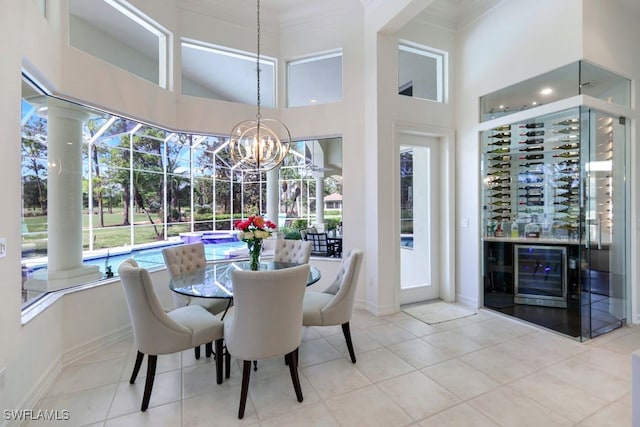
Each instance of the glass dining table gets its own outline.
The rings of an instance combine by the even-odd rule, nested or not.
[[[231,273],[234,269],[245,270],[249,270],[249,261],[240,261],[236,260],[223,262],[209,263],[203,268],[175,276],[170,279],[169,286],[172,291],[186,296],[206,298],[233,299],[233,287],[231,277]],[[288,268],[299,265],[296,263],[276,262],[272,261],[263,262],[260,263],[259,271],[270,270],[276,270]],[[315,283],[319,281],[321,277],[321,273],[319,269],[310,265],[310,271],[307,280],[307,286]]]

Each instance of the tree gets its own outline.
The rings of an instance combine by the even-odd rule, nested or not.
[[[46,186],[47,170],[46,163],[48,152],[46,142],[46,121],[41,118],[35,118],[30,120],[23,130],[22,145],[22,153],[23,183],[27,183],[31,187],[35,187],[30,190],[35,193],[30,198],[32,203],[30,207],[35,207],[39,208],[42,214],[46,214],[47,208]],[[27,179],[27,175],[33,177]]]

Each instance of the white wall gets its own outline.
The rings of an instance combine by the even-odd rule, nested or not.
[[[533,2],[526,0],[508,0],[500,3],[483,16],[459,31],[457,41],[457,67],[454,87],[456,88],[457,154],[456,162],[457,172],[456,225],[463,219],[469,219],[470,228],[457,228],[457,266],[458,300],[473,305],[480,304],[480,206],[479,192],[480,188],[478,120],[478,98],[483,95],[583,58],[582,44],[582,0],[540,0]]]

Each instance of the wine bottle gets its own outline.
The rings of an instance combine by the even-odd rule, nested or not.
[[[555,194],[558,196],[565,196],[569,197],[574,196],[578,196],[580,192],[576,189],[555,188]]]
[[[500,155],[498,156],[494,156],[489,158],[488,160],[491,161],[510,161],[511,157],[512,156],[506,155]]]
[[[527,192],[523,194],[519,194],[519,197],[529,198],[534,197],[543,197],[544,194],[541,189],[534,189],[536,190],[527,191]]]
[[[555,186],[555,189],[564,189],[566,190],[571,189],[572,185],[569,183],[560,183]]]
[[[539,189],[543,188],[543,186],[541,185],[528,185],[524,187],[523,188],[528,191],[530,190]]]
[[[528,213],[532,214],[541,213],[543,212],[543,209],[537,208],[527,208],[523,209],[519,209],[519,212],[524,213]]]
[[[529,123],[527,124],[522,124],[518,126],[521,128],[528,128],[526,129],[540,128],[544,127],[544,123]]]
[[[577,118],[571,118],[567,119],[554,123],[554,125],[564,126],[571,125],[578,123],[579,123],[579,119]]]
[[[491,171],[486,174],[489,176],[494,176],[507,175],[511,173],[507,170],[499,169],[500,170]]]
[[[503,169],[507,169],[511,167],[511,163],[507,162],[499,162],[501,163],[497,163],[489,165],[490,168]]]
[[[544,165],[544,162],[529,162],[519,165],[523,167],[528,167],[540,165]]]
[[[557,157],[568,158],[579,157],[579,154],[581,154],[577,151],[565,151],[567,152],[557,153],[559,154],[554,154],[553,157]]]
[[[498,185],[500,186],[496,186],[488,188],[489,191],[510,191],[511,189],[510,185]]]
[[[536,153],[537,154],[532,154],[524,155],[519,157],[520,160],[533,160],[542,159],[544,158],[544,154]]]
[[[557,133],[568,134],[579,132],[580,129],[579,126],[569,126],[559,129],[553,131],[553,133]]]
[[[508,148],[510,147],[499,147],[497,148],[489,151],[486,153],[493,154],[508,153],[510,149]]]
[[[493,208],[492,213],[509,214],[511,213],[511,209],[509,208],[497,208],[499,209],[494,209]]]
[[[511,144],[511,140],[509,139],[501,139],[503,140],[499,140],[488,143],[489,146],[496,145],[498,146],[509,145]]]
[[[528,139],[518,142],[521,144],[540,144],[544,142],[544,138],[530,138],[532,139]]]
[[[491,220],[496,221],[497,221],[499,225],[504,219],[508,218],[508,217],[500,215],[498,215],[490,218]]]
[[[500,132],[506,131],[510,131],[511,127],[508,125],[504,125],[506,126],[501,126],[494,128],[493,127],[493,131]]]
[[[509,198],[510,196],[510,194],[508,193],[495,193],[497,194],[492,194],[488,197],[493,198],[500,198],[504,199],[505,198]]]
[[[499,132],[499,133],[492,135],[488,136],[491,138],[500,138],[498,139],[510,138],[511,136],[511,132]]]
[[[497,201],[491,202],[491,205],[496,206],[509,206],[511,205],[510,201],[498,200],[500,201]]]
[[[542,136],[546,133],[545,132],[544,130],[540,130],[536,131],[529,131],[525,133],[521,133],[520,136],[525,136],[529,137],[536,136]]]
[[[578,225],[574,223],[561,223],[556,226],[555,224],[554,227],[554,228],[558,228],[563,229],[570,231],[575,231],[578,229]]]
[[[559,145],[553,147],[554,150],[566,150],[575,149],[579,147],[579,142],[570,142],[570,143]]]
[[[545,203],[541,200],[526,200],[528,201],[519,202],[520,205],[533,206],[543,206],[544,204]]]
[[[522,148],[519,149],[519,151],[542,151],[544,150],[544,146],[542,145],[536,145],[534,146],[529,146]]]
[[[575,165],[579,163],[579,160],[577,159],[568,159],[557,163],[557,165],[562,166],[570,166]]]

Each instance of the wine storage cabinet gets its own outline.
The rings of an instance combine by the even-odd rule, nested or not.
[[[626,133],[624,119],[584,107],[576,107],[564,111],[498,126],[480,133],[481,155],[481,184],[484,296],[484,305],[573,336],[590,337],[603,333],[595,331],[618,327],[624,322],[623,303],[615,295],[624,295],[625,199],[624,152]],[[562,328],[550,323],[547,316],[562,318]],[[604,317],[601,328],[591,315]],[[605,312],[596,310],[597,305],[609,307]],[[565,313],[545,312],[540,309],[559,310]]]

